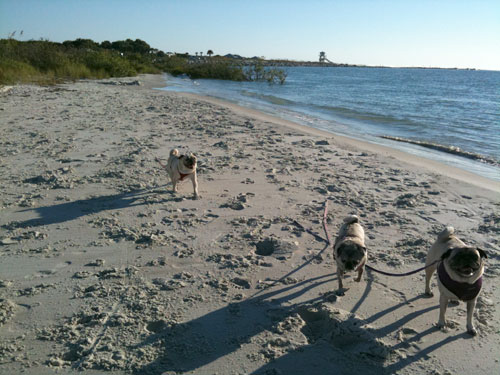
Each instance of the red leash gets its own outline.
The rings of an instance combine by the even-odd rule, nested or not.
[[[332,242],[330,236],[328,232],[327,225],[328,206],[328,200],[326,200],[324,204],[323,224],[323,226],[327,239],[329,245],[332,245]]]
[[[324,207],[323,222],[323,227],[327,238],[326,240],[317,233],[312,230],[308,228],[306,228],[301,224],[295,220],[294,219],[292,223],[297,226],[304,231],[308,233],[317,239],[317,240],[325,242],[329,245],[333,244],[332,243],[327,229],[327,225],[328,205],[327,207],[328,201],[325,201]]]

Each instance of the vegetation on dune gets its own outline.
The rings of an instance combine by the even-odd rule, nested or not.
[[[186,75],[193,79],[207,78],[242,81],[267,81],[271,83],[285,83],[286,73],[280,69],[264,67],[262,63],[254,62],[250,65],[240,60],[213,55],[213,51],[209,50],[206,57],[183,54],[167,54],[162,51],[152,48],[145,42],[139,39],[97,43],[89,39],[79,39],[57,43],[46,40],[32,41],[19,41],[12,38],[0,39],[0,84],[34,83],[43,84],[52,84],[69,80],[133,76],[143,73],[157,73],[166,72],[175,76]]]

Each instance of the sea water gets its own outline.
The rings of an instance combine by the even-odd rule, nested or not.
[[[216,80],[191,80],[187,78],[167,76],[167,86],[163,89],[195,93],[227,100],[249,108],[257,109],[304,125],[355,138],[388,146],[445,163],[496,180],[500,180],[500,167],[450,153],[458,148],[463,151],[483,156],[491,161],[500,161],[500,72],[494,71],[404,68],[320,67],[286,67],[287,79],[283,85],[260,82],[240,82]],[[451,152],[443,152],[411,144],[382,139],[382,135],[446,146]]]

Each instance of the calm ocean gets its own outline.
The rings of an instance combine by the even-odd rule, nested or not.
[[[379,138],[383,136],[401,137],[408,140],[435,143],[452,148],[457,147],[464,151],[484,156],[494,160],[500,161],[500,72],[489,71],[389,68],[334,68],[295,67],[286,69],[288,76],[285,85],[271,85],[261,82],[238,82],[214,80],[193,80],[168,76],[166,90],[190,92],[219,98],[262,111],[312,127],[388,146],[464,169],[500,181],[500,167],[449,153],[410,144]]]

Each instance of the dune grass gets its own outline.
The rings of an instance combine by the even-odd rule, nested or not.
[[[184,74],[194,79],[207,78],[242,81],[263,80],[270,82],[284,83],[285,74],[275,69],[266,69],[256,64],[248,66],[239,61],[223,57],[195,58],[186,54],[168,55],[161,51],[152,48],[145,42],[138,39],[134,41],[130,39],[123,41],[97,43],[88,39],[79,39],[57,43],[45,40],[35,41],[20,41],[10,38],[0,40],[0,84],[8,85],[21,83],[54,84],[65,81],[83,79],[96,79],[133,76],[144,73],[157,73],[166,72],[176,76]]]

